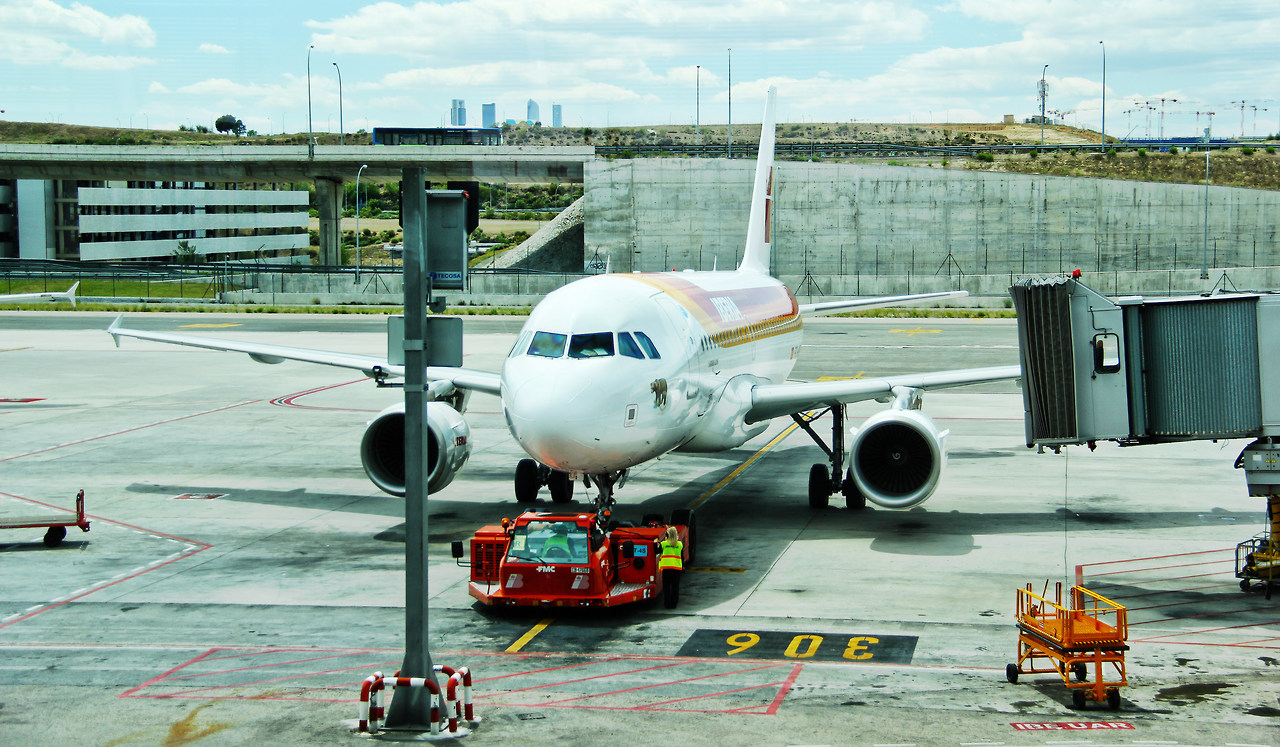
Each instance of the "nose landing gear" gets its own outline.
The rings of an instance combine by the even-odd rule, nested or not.
[[[536,501],[541,487],[548,486],[553,503],[566,503],[571,501],[573,496],[573,482],[568,473],[554,470],[531,459],[522,459],[517,463],[514,481],[515,499],[520,503],[532,503]]]

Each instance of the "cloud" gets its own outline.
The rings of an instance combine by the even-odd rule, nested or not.
[[[113,46],[150,47],[155,45],[156,36],[145,19],[133,15],[109,16],[81,3],[72,3],[68,8],[47,0],[27,0],[20,2],[0,1],[0,60],[26,65],[60,66],[74,69],[120,71],[153,64],[154,60],[142,56],[108,54],[102,49],[88,50],[80,46],[108,47]]]
[[[164,84],[158,81],[153,81],[148,88],[148,93],[157,94],[167,94],[171,92]]]
[[[218,44],[207,43],[203,43],[198,46],[198,51],[207,54],[231,54],[230,50]]]

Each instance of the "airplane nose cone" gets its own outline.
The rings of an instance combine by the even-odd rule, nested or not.
[[[636,447],[633,429],[623,429],[625,395],[616,390],[615,383],[561,370],[521,379],[518,387],[503,392],[503,401],[506,418],[513,436],[530,455],[542,463],[563,471],[601,473],[631,466]]]

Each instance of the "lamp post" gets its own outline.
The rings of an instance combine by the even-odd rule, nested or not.
[[[731,71],[731,47],[728,50],[728,73],[727,77],[728,83],[728,127],[727,125],[728,134],[727,157],[732,159],[732,94]]]
[[[310,64],[311,50],[314,49],[314,45],[309,45],[307,55],[307,87],[308,109],[308,157],[314,160],[314,147],[312,127],[311,83],[310,72]]]
[[[342,94],[342,79],[340,69],[336,61],[332,63],[337,71],[339,87],[340,121],[340,145],[344,145],[343,107]]]
[[[1210,164],[1211,123],[1214,112],[1207,112],[1208,118],[1208,125],[1204,130],[1206,165],[1205,183],[1204,236],[1202,250],[1202,270],[1201,279],[1206,281],[1209,277],[1207,266],[1208,260],[1209,204]]]
[[[1105,150],[1106,146],[1105,121],[1105,45],[1103,40],[1099,40],[1099,44],[1102,45],[1102,108],[1101,135],[1102,149]]]
[[[1041,106],[1041,133],[1040,144],[1043,149],[1044,143],[1045,113],[1045,108],[1047,93],[1045,79],[1045,74],[1047,71],[1048,64],[1045,64],[1042,70],[1042,77],[1039,86],[1039,94]]]
[[[360,243],[359,214],[360,210],[359,189],[359,182],[362,171],[367,168],[367,164],[363,164],[358,170],[355,182],[356,222],[355,237],[356,255],[355,281],[358,285],[360,273]]]
[[[700,146],[700,65],[698,65],[696,71],[695,102],[695,129],[696,145]]]

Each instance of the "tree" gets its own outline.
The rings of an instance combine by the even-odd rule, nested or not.
[[[242,121],[229,114],[224,114],[215,121],[215,127],[219,133],[232,133],[238,135],[243,135],[246,129]]]

